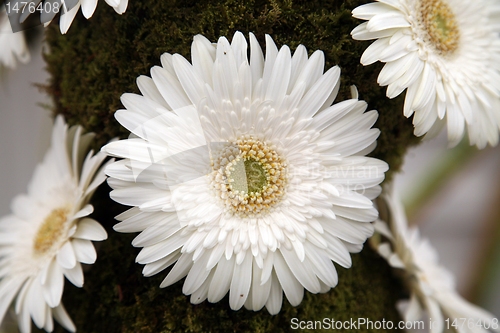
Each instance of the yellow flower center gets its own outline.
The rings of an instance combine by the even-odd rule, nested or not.
[[[282,199],[286,182],[286,165],[274,148],[269,146],[264,142],[248,136],[226,146],[218,152],[212,152],[212,166],[213,170],[212,183],[218,195],[229,210],[241,217],[254,217],[268,211]]]
[[[35,237],[33,247],[36,254],[42,255],[48,252],[57,242],[63,234],[64,228],[64,224],[66,223],[69,211],[64,208],[59,208],[53,210],[45,219],[38,231]]]
[[[231,190],[245,193],[254,194],[262,192],[268,184],[269,176],[266,169],[266,165],[264,165],[260,162],[250,157],[238,157],[232,161],[226,169],[226,174]]]
[[[420,3],[420,9],[421,21],[428,36],[428,40],[435,49],[443,54],[451,54],[458,48],[460,36],[460,31],[459,31],[455,16],[448,4],[442,0],[422,0]]]

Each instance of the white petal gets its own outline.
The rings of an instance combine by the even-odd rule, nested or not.
[[[28,288],[26,296],[26,306],[28,307],[30,315],[32,318],[35,324],[38,328],[43,328],[45,325],[45,313],[47,306],[42,293],[42,289],[37,282],[31,284],[30,288]]]
[[[410,301],[407,309],[404,315],[404,319],[407,321],[415,321],[421,319],[422,311],[420,304],[416,295],[415,294],[411,294]]]
[[[88,239],[86,240],[101,241],[107,239],[107,234],[105,230],[99,222],[89,218],[85,218],[79,221],[77,229],[72,238]]]
[[[262,78],[262,75],[264,67],[264,57],[262,53],[262,49],[261,49],[259,44],[253,33],[249,33],[250,41],[250,64],[253,84],[256,84],[259,78]]]
[[[183,89],[179,81],[170,73],[166,70],[160,67],[152,67],[151,72],[152,78],[158,89],[167,103],[174,109],[181,108],[191,104],[189,99]]]
[[[60,304],[63,291],[64,287],[64,278],[61,269],[58,265],[55,260],[52,260],[48,270],[48,274],[46,282],[42,287],[43,294],[44,298],[47,303],[51,308],[55,307]]]
[[[84,280],[82,267],[80,263],[77,263],[73,268],[69,269],[63,269],[62,271],[64,275],[71,283],[77,287],[82,287],[83,285]]]
[[[254,262],[253,266],[253,270],[251,290],[251,310],[257,311],[261,309],[267,302],[270,296],[270,293],[272,281],[270,277],[264,284],[260,283],[262,271]]]
[[[309,264],[309,260],[300,262],[294,252],[285,249],[281,249],[280,251],[284,258],[288,266],[295,277],[309,292],[314,293],[318,293],[320,290],[320,285],[318,280]]]
[[[157,223],[165,218],[169,218],[169,216],[165,217],[163,212],[141,212],[135,207],[115,217],[117,220],[124,221],[117,224],[112,228],[119,232],[125,232],[127,233],[143,231],[148,227]]]
[[[76,264],[76,257],[72,245],[70,241],[67,241],[61,248],[57,254],[57,262],[62,268],[69,269],[73,268]]]
[[[73,216],[73,219],[78,219],[82,217],[84,217],[91,214],[93,211],[93,206],[89,204],[87,204],[79,211]]]
[[[461,113],[458,109],[456,105],[450,104],[449,103],[448,108],[446,115],[448,130],[448,139],[451,147],[456,145],[462,138],[464,133],[465,125],[465,119]]]
[[[177,250],[183,246],[187,239],[185,236],[181,236],[179,231],[168,239],[165,240],[153,245],[143,248],[136,258],[136,262],[143,264],[147,264],[160,259],[167,256]]]
[[[78,4],[65,13],[61,15],[59,23],[61,34],[66,34],[77,13],[79,8],[80,8],[80,1],[78,1]]]
[[[252,275],[252,256],[246,255],[242,263],[234,265],[234,270],[230,286],[229,302],[232,310],[237,310],[241,308],[245,302],[248,296],[250,290]]]
[[[219,301],[226,295],[230,288],[231,282],[233,277],[234,265],[235,260],[233,255],[228,261],[223,256],[215,269],[215,273],[210,285],[208,293],[208,301],[214,303]]]
[[[306,243],[306,254],[312,265],[314,272],[322,282],[332,288],[336,286],[338,282],[338,276],[335,267],[332,262],[327,256],[323,254],[317,249],[312,248],[312,246]]]
[[[25,279],[19,279],[5,278],[0,281],[0,294],[1,298],[0,307],[0,322],[2,322],[6,312],[10,306],[14,298],[17,294],[25,281]]]
[[[79,262],[87,264],[92,264],[96,261],[97,255],[95,249],[91,241],[80,239],[75,239],[71,241],[76,258]]]
[[[266,88],[266,94],[265,98],[268,100],[279,101],[283,99],[287,91],[290,77],[291,73],[291,57],[290,50],[287,46],[283,46],[280,50],[277,56],[275,64],[273,68],[270,80]]]
[[[192,103],[192,104],[197,105],[204,96],[204,83],[192,66],[185,58],[179,55],[174,54],[172,58],[174,68],[181,84],[185,92]]]
[[[402,13],[395,11],[391,11],[386,13],[377,15],[370,19],[367,26],[367,29],[372,31],[377,30],[382,30],[392,28],[401,28],[410,27],[410,23],[406,19]]]
[[[384,4],[376,2],[377,3],[370,3],[356,7],[352,12],[353,17],[358,18],[358,19],[369,20],[373,17],[378,14],[383,14],[389,12],[394,9]]]
[[[187,276],[183,286],[182,291],[186,296],[193,293],[201,287],[208,277],[210,270],[207,270],[206,267],[209,257],[209,255],[205,253],[204,255],[195,262],[193,264]]]
[[[316,82],[314,84],[306,94],[301,101],[299,105],[299,109],[301,109],[304,117],[311,117],[319,111],[321,106],[325,103],[326,99],[330,96],[332,90],[336,85],[339,80],[340,76],[340,69],[337,65],[329,70]]]
[[[351,31],[352,38],[356,40],[369,40],[387,37],[389,37],[395,34],[400,29],[396,28],[388,29],[373,31],[369,31],[367,28],[368,22],[365,22],[359,25]]]
[[[167,109],[170,109],[169,105],[166,102],[161,95],[154,82],[151,78],[143,75],[142,75],[137,78],[137,85],[139,89],[144,97],[157,103]],[[139,95],[131,94],[130,95],[138,96]],[[123,97],[125,94],[120,98],[123,100]],[[128,110],[128,108],[124,103],[124,105]]]
[[[380,38],[382,39],[378,39],[369,46],[363,53],[360,60],[361,63],[366,66],[372,64],[377,61],[379,60],[379,56],[384,49],[389,45],[389,38]]]
[[[63,305],[61,303],[59,306],[55,307],[52,311],[52,313],[55,319],[65,328],[69,331],[72,332],[76,332],[76,327],[67,313]]]
[[[273,276],[270,278],[271,282],[271,290],[269,296],[269,298],[266,304],[266,307],[271,315],[273,315],[278,314],[281,308],[282,304],[283,291],[279,281],[274,271],[273,272]]]
[[[84,15],[86,19],[90,18],[92,16],[97,6],[97,0],[82,0],[84,1],[80,1],[81,3],[83,16]]]
[[[145,277],[153,276],[154,275],[160,272],[175,263],[179,258],[181,254],[180,251],[175,251],[169,255],[152,263],[146,264],[142,272]]]
[[[303,297],[304,291],[303,287],[297,280],[294,275],[290,270],[288,266],[279,251],[275,253],[274,260],[274,266],[276,274],[286,296],[288,300],[292,306],[296,306],[301,303]]]
[[[167,276],[160,285],[160,288],[164,288],[173,284],[186,276],[193,264],[192,260],[192,256],[189,254],[183,254],[179,259]]]

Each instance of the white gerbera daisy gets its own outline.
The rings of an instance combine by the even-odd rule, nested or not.
[[[305,47],[299,45],[292,58],[289,47],[283,46],[279,51],[271,38],[267,35],[265,59],[254,34],[250,34],[250,60],[247,55],[247,40],[237,31],[231,43],[223,36],[215,45],[201,35],[196,36],[192,45],[192,65],[179,54],[161,56],[162,67],[152,67],[151,77],[140,76],[137,81],[143,96],[125,93],[121,99],[127,110],[118,110],[114,116],[137,137],[108,144],[103,148],[108,154],[126,158],[107,167],[108,182],[113,189],[111,196],[116,202],[135,207],[120,215],[115,230],[122,232],[142,232],[131,244],[143,248],[136,260],[144,266],[143,275],[151,276],[176,263],[160,286],[165,288],[186,276],[183,291],[195,304],[203,301],[218,302],[228,293],[231,309],[245,308],[256,310],[266,307],[274,315],[281,309],[283,291],[294,307],[302,301],[304,288],[313,293],[325,292],[337,285],[337,273],[332,261],[344,267],[351,266],[350,252],[358,252],[373,230],[372,223],[378,215],[370,200],[379,194],[379,184],[388,168],[385,162],[363,156],[374,148],[380,130],[371,128],[378,116],[376,111],[365,112],[367,104],[356,97],[331,106],[339,87],[340,69],[336,66],[324,73],[324,54],[317,50],[309,59]]]
[[[366,65],[379,61],[386,63],[378,77],[378,83],[382,86],[387,86],[387,97],[394,98],[406,89],[404,116],[409,117],[414,113],[413,122],[416,136],[421,136],[429,132],[432,137],[446,122],[449,145],[456,145],[462,138],[466,127],[470,143],[483,149],[488,143],[493,146],[498,143],[500,124],[500,26],[500,5],[499,1],[483,0],[476,1],[462,0],[378,0],[378,2],[362,5],[353,10],[353,16],[368,21],[355,28],[351,33],[353,38],[359,40],[368,40],[377,39],[365,51],[361,58],[361,64]]]
[[[500,332],[500,326],[497,318],[488,312],[466,301],[455,291],[455,283],[453,275],[438,263],[438,257],[437,253],[428,240],[420,237],[418,228],[409,228],[402,204],[397,196],[385,193],[379,199],[381,215],[387,215],[386,221],[377,220],[375,227],[378,232],[387,238],[388,242],[384,242],[378,245],[378,252],[385,258],[391,266],[403,270],[404,283],[410,288],[410,299],[402,314],[403,318],[409,322],[421,320],[425,311],[432,319],[431,333],[440,333],[454,328],[459,332],[468,332],[479,333],[491,331]],[[465,324],[462,318],[468,318]],[[445,318],[450,318],[446,323]]]
[[[17,60],[23,63],[27,63],[30,59],[30,55],[28,50],[23,32],[13,33],[4,5],[0,9],[0,65],[13,69],[15,69],[17,65]]]
[[[31,316],[37,327],[43,328],[47,331],[53,331],[53,317],[68,330],[75,331],[74,325],[66,312],[61,300],[64,284],[64,276],[77,287],[83,286],[83,275],[81,263],[92,264],[96,259],[96,253],[91,241],[99,241],[107,238],[106,232],[100,224],[87,216],[92,213],[93,207],[88,202],[93,192],[105,179],[104,172],[99,168],[106,156],[103,152],[95,155],[90,152],[84,156],[93,137],[93,133],[83,135],[81,126],[69,128],[60,115],[56,120],[52,135],[52,144],[42,163],[37,166],[28,188],[28,194],[18,196],[13,200],[12,207],[13,214],[2,218],[0,222],[0,323],[12,303],[18,318],[20,332],[31,332]]]

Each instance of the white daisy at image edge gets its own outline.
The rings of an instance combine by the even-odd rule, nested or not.
[[[5,6],[1,6],[0,9],[0,67],[3,66],[14,70],[17,66],[17,62],[26,63],[30,61],[30,54],[28,50],[24,34],[23,32],[13,33],[5,8]]]
[[[354,17],[367,21],[356,27],[351,33],[355,40],[375,40],[364,52],[361,58],[361,63],[366,66],[378,61],[386,63],[378,76],[378,83],[382,86],[387,86],[387,96],[392,99],[406,90],[403,114],[407,117],[413,116],[414,134],[419,137],[427,133],[429,138],[435,136],[443,126],[447,127],[449,146],[455,146],[467,131],[470,144],[482,149],[488,144],[494,146],[498,143],[500,126],[500,2],[493,0],[380,0],[356,7],[352,12]]]
[[[500,325],[498,319],[484,309],[470,303],[461,297],[456,291],[454,276],[444,267],[439,264],[437,251],[433,248],[428,239],[421,237],[417,227],[409,227],[402,202],[392,189],[384,187],[384,191],[378,200],[380,213],[386,221],[380,219],[375,222],[375,230],[387,239],[376,246],[380,255],[385,258],[392,267],[403,270],[403,284],[409,288],[410,296],[409,301],[402,301],[397,305],[405,322],[415,322],[423,319],[427,329],[429,318],[433,318],[430,333],[440,333],[457,328],[457,332],[465,332],[480,333],[493,331],[500,332]]]
[[[139,76],[137,83],[142,95],[123,94],[121,100],[126,109],[117,111],[114,115],[120,124],[132,132],[130,138],[105,145],[103,149],[108,155],[124,158],[106,168],[112,198],[119,203],[133,207],[116,218],[121,221],[113,228],[120,232],[141,232],[132,242],[133,246],[142,248],[135,261],[144,265],[143,274],[150,277],[174,265],[159,287],[168,287],[186,276],[182,291],[196,304],[206,300],[213,303],[220,301],[229,291],[230,309],[237,310],[243,306],[256,311],[265,307],[273,315],[281,310],[283,293],[293,307],[301,303],[305,289],[312,293],[323,293],[337,285],[338,279],[334,263],[346,268],[351,266],[350,252],[359,252],[374,229],[371,223],[378,215],[371,200],[378,196],[388,165],[382,161],[364,156],[375,148],[379,130],[372,127],[378,117],[377,111],[366,111],[367,103],[357,100],[357,91],[352,88],[353,98],[332,105],[340,85],[340,70],[337,65],[324,73],[325,59],[322,51],[316,51],[309,58],[305,46],[299,45],[293,55],[287,45],[279,49],[267,34],[265,58],[255,36],[250,33],[250,53],[245,37],[238,31],[230,42],[222,36],[215,45],[201,35],[195,36],[191,47],[192,64],[179,54],[162,54],[161,65],[151,68],[151,77]]]
[[[31,332],[31,317],[37,326],[51,332],[54,326],[53,317],[66,329],[73,332],[77,330],[61,302],[64,285],[64,276],[77,287],[82,287],[84,279],[81,263],[92,264],[96,259],[96,252],[91,241],[100,241],[107,238],[107,233],[99,223],[87,216],[93,212],[93,207],[88,202],[94,191],[106,178],[101,165],[106,155],[100,152],[94,155],[92,151],[87,154],[88,148],[93,138],[93,133],[82,134],[82,126],[68,127],[61,116],[57,116],[53,130],[51,145],[42,162],[36,168],[28,187],[28,193],[15,197],[11,204],[12,214],[0,219],[0,323],[9,309],[13,309],[17,315],[19,328],[22,333]]]
[[[66,13],[62,3],[55,0],[53,3],[59,2],[59,8],[62,8],[59,24],[61,33],[66,34],[80,8],[82,9],[82,13],[86,19],[90,19],[93,15],[97,7],[98,0],[77,0],[76,5],[74,0],[66,0],[65,8],[69,9]],[[121,15],[126,11],[128,4],[128,0],[105,0],[105,2],[115,10],[115,12]],[[40,18],[42,22],[47,22],[43,25],[47,26],[57,14],[56,10],[47,13],[43,12]]]

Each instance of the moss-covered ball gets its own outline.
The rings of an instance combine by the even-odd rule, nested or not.
[[[91,20],[85,20],[80,12],[66,35],[61,35],[58,26],[53,23],[47,30],[48,51],[45,57],[51,78],[45,89],[54,99],[54,114],[63,114],[71,125],[78,123],[97,134],[96,149],[114,137],[126,138],[129,134],[114,118],[113,113],[122,107],[119,97],[125,92],[138,92],[135,79],[142,74],[148,75],[151,67],[160,64],[160,55],[165,52],[178,53],[189,59],[193,35],[202,34],[214,42],[221,36],[231,37],[238,30],[246,34],[253,32],[264,47],[264,36],[269,33],[279,46],[286,44],[293,50],[300,44],[305,45],[309,53],[322,49],[326,58],[326,69],[338,64],[342,71],[339,101],[350,97],[350,85],[356,85],[361,99],[367,100],[370,109],[377,109],[381,115],[376,125],[381,131],[377,147],[372,155],[388,162],[392,171],[399,169],[406,148],[419,141],[413,135],[411,121],[402,116],[402,96],[391,101],[385,97],[385,89],[378,86],[376,80],[381,64],[364,67],[359,64],[360,56],[369,43],[353,41],[349,32],[360,22],[351,17],[351,10],[366,1],[304,1],[278,0],[217,1],[131,0],[125,14],[119,16],[101,0]],[[141,275],[142,266],[134,263],[138,250],[130,245],[133,235],[118,234],[112,230],[113,217],[125,209],[114,203],[108,198],[109,188],[103,186],[94,198],[95,216],[108,230],[109,239],[98,246],[98,261],[85,272],[85,285],[81,290],[67,283],[63,301],[80,332],[152,332],[293,332],[293,319],[308,321],[322,321],[324,317],[342,321],[361,318],[399,321],[394,305],[401,289],[393,279],[389,268],[383,260],[367,248],[360,254],[353,254],[353,267],[347,270],[339,267],[339,285],[329,293],[314,295],[307,292],[301,306],[291,307],[286,301],[280,313],[273,317],[265,311],[230,311],[227,298],[216,304],[192,305],[181,291],[181,282],[164,290],[158,287],[166,272],[147,279]],[[373,328],[359,327],[358,332],[382,332]]]

